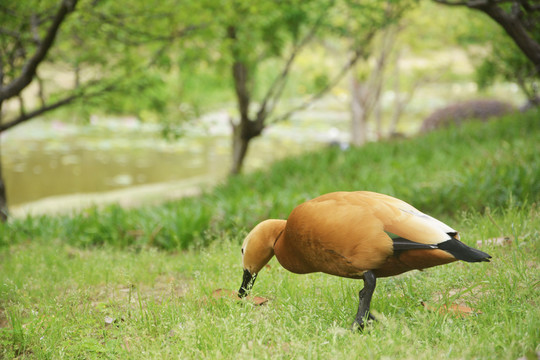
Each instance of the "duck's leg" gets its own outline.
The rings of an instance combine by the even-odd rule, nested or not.
[[[354,321],[352,325],[353,329],[357,328],[362,331],[365,325],[364,321],[367,317],[367,319],[376,320],[369,312],[371,299],[376,286],[376,277],[372,271],[368,271],[363,274],[364,283],[364,287],[359,293],[359,304],[357,313]]]

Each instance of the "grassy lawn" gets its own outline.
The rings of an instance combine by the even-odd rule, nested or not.
[[[538,205],[540,194],[540,132],[537,113],[486,124],[473,124],[395,143],[371,144],[361,149],[344,152],[330,149],[277,163],[268,170],[236,178],[199,197],[146,208],[125,210],[116,206],[90,210],[70,216],[25,218],[0,226],[0,358],[73,358],[292,359],[394,358],[405,359],[500,359],[535,358],[540,350],[540,248],[540,221]],[[240,243],[253,224],[268,217],[286,217],[294,205],[318,194],[339,189],[379,191],[405,199],[422,210],[436,216],[461,232],[463,241],[493,255],[492,263],[469,264],[460,262],[378,281],[371,308],[379,320],[362,333],[350,331],[363,282],[321,274],[297,275],[287,272],[274,260],[260,274],[252,294],[270,299],[265,305],[256,306],[247,301],[212,296],[215,289],[237,290],[242,280]],[[471,307],[473,315],[455,314],[444,309],[453,305]],[[502,245],[492,241],[477,246],[477,241],[505,237],[512,239]]]
[[[473,244],[478,240],[510,235],[514,242],[506,245],[487,244],[481,248],[494,256],[493,262],[479,264],[457,263],[380,280],[371,307],[380,320],[363,333],[349,331],[357,306],[357,293],[363,282],[320,274],[296,275],[283,270],[274,259],[268,268],[262,271],[254,288],[254,294],[271,299],[264,305],[258,307],[246,301],[212,297],[212,291],[219,288],[238,289],[242,271],[238,239],[230,238],[202,250],[171,253],[149,249],[138,251],[121,250],[107,246],[96,249],[80,249],[54,241],[50,243],[23,243],[4,250],[1,255],[0,316],[0,353],[6,358],[157,358],[258,358],[391,358],[414,359],[457,358],[516,359],[521,356],[534,356],[540,340],[538,209],[534,207],[514,208],[492,215],[497,227],[488,217],[477,214],[464,214],[456,227],[463,230],[466,243]],[[460,304],[472,308],[476,314],[465,316],[436,310],[448,304]],[[422,301],[429,305],[430,311],[420,305]]]

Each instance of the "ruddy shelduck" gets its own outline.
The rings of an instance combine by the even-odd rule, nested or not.
[[[461,243],[458,232],[440,221],[421,212],[404,201],[382,194],[364,191],[353,192],[335,192],[320,196],[299,205],[291,213],[287,220],[270,219],[259,223],[247,236],[242,244],[243,280],[237,296],[243,298],[250,291],[259,272],[274,255],[285,269],[298,274],[320,272],[348,278],[363,279],[364,287],[359,293],[359,307],[352,326],[363,330],[365,319],[374,319],[369,310],[377,278],[397,275],[415,269],[419,270],[460,260],[471,262],[489,261],[490,255]]]

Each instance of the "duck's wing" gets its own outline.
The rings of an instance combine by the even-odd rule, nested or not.
[[[479,250],[470,247],[459,241],[459,235],[457,231],[446,224],[430,216],[423,213],[404,201],[385,195],[374,193],[367,193],[363,195],[371,199],[374,213],[377,218],[383,223],[384,230],[393,238],[393,243],[394,251],[422,249],[438,249],[443,250],[450,254],[457,259],[470,262],[489,261],[491,256]],[[398,236],[392,236],[393,233]]]
[[[384,231],[390,233],[391,237],[398,238],[411,242],[423,244],[436,244],[453,239],[459,239],[459,235],[457,231],[446,224],[420,211],[404,201],[382,194],[367,192],[361,192],[360,194],[371,208],[375,216],[383,223]],[[408,245],[404,241],[403,246]]]

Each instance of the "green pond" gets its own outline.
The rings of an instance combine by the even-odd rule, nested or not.
[[[1,143],[3,171],[9,205],[12,210],[20,208],[32,209],[45,199],[53,210],[71,206],[72,200],[85,194],[99,204],[101,194],[110,193],[128,188],[137,189],[150,184],[164,184],[161,196],[166,197],[172,183],[178,188],[198,186],[202,187],[220,181],[227,176],[231,163],[231,151],[230,126],[226,117],[217,113],[216,117],[186,129],[178,139],[171,141],[163,139],[159,125],[141,123],[133,118],[95,119],[89,124],[79,125],[57,120],[37,120],[31,121],[3,134]],[[321,147],[333,141],[346,139],[347,131],[346,113],[335,112],[331,114],[318,115],[309,121],[302,120],[285,122],[268,128],[263,135],[252,142],[245,166],[247,171],[263,167],[278,159]],[[323,120],[332,117],[333,121]],[[134,196],[131,191],[128,196]]]

